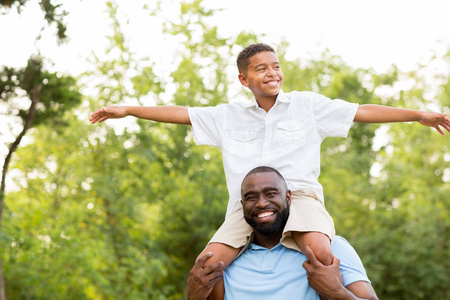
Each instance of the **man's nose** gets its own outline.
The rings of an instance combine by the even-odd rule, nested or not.
[[[263,196],[259,196],[256,204],[258,208],[264,208],[269,204],[269,200],[268,202],[267,199]]]

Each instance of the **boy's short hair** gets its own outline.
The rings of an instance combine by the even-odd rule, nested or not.
[[[247,72],[247,68],[250,63],[250,58],[255,55],[261,52],[267,51],[272,52],[275,54],[275,52],[274,48],[266,44],[261,43],[257,43],[248,46],[240,52],[237,58],[237,63],[238,71],[241,73],[245,73]]]

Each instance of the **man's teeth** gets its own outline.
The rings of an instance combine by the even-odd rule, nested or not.
[[[256,216],[259,218],[263,218],[274,214],[274,212],[263,212],[265,213],[261,213]]]

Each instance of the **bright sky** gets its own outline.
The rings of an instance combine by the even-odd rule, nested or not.
[[[266,35],[263,42],[274,43],[285,37],[291,44],[288,54],[292,57],[311,58],[328,48],[332,54],[340,55],[346,62],[356,67],[373,67],[379,72],[385,71],[392,63],[404,70],[414,69],[415,65],[426,60],[434,50],[442,54],[450,45],[450,0],[429,0],[425,1],[409,0],[317,0],[313,1],[299,0],[279,0],[275,1],[261,0],[230,0],[224,1],[204,0],[205,7],[224,8],[213,20],[222,36],[229,36],[244,30]],[[55,37],[47,32],[43,34],[44,38],[39,44],[42,53],[53,60],[57,70],[68,71],[74,74],[82,72],[85,67],[84,60],[92,51],[101,52],[106,44],[104,37],[110,30],[103,0],[90,0],[88,1],[64,1],[64,8],[70,13],[67,19],[70,43],[61,47],[56,46]],[[17,67],[24,66],[29,56],[36,48],[35,39],[44,23],[41,11],[35,1],[30,1],[21,15],[12,10],[6,15],[0,16],[0,64]],[[127,16],[131,21],[124,28],[133,50],[146,56],[152,54],[164,56],[170,46],[161,37],[161,29],[150,21],[142,7],[145,2],[154,3],[154,1],[134,0],[135,1],[117,0],[120,8],[119,13]],[[163,6],[168,16],[173,15],[179,0],[163,0]]]

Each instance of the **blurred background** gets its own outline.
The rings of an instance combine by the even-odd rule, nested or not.
[[[450,113],[450,4],[446,1],[287,1],[214,1],[210,0],[128,1],[0,0],[0,158],[3,167],[0,198],[0,299],[184,299],[187,275],[197,256],[223,221],[228,197],[219,148],[195,146],[189,126],[162,124],[128,118],[93,125],[87,120],[93,111],[105,105],[155,105],[210,106],[233,101],[249,101],[253,97],[237,82],[236,55],[247,45],[256,42],[268,43],[276,48],[284,74],[284,91],[307,90],[361,104],[369,103]],[[322,172],[319,180],[324,185],[326,206],[335,221],[337,233],[349,240],[359,254],[380,299],[450,299],[450,138],[417,123],[384,124],[354,124],[347,139],[326,139],[322,146]]]

